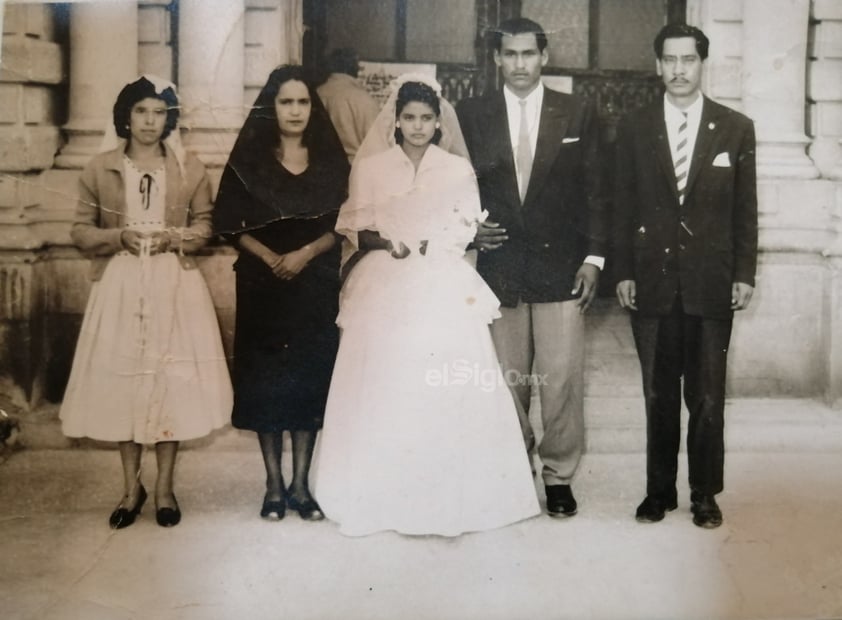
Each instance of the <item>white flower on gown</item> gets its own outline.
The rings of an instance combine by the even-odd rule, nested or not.
[[[502,376],[487,325],[498,315],[498,300],[463,255],[482,216],[474,173],[468,161],[430,145],[417,171],[399,146],[357,162],[350,197],[339,216],[337,230],[355,240],[358,230],[373,229],[396,244],[401,240],[412,250],[408,257],[396,260],[386,251],[370,251],[352,269],[342,289],[338,322],[343,331],[327,405],[314,477],[314,491],[324,511],[347,535],[364,535],[387,529],[409,534],[453,535],[503,526],[540,513],[533,480],[512,396]],[[418,251],[422,241],[427,241],[425,255]]]

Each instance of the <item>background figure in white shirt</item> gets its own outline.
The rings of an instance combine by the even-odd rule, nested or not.
[[[317,88],[317,92],[322,101],[337,132],[351,164],[363,140],[370,129],[379,112],[378,105],[357,80],[359,69],[359,59],[356,51],[350,48],[339,48],[332,51],[324,61],[329,74],[325,82]]]

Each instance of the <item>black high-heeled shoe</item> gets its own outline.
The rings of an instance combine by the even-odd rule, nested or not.
[[[260,513],[261,518],[278,521],[284,518],[285,515],[286,503],[283,497],[279,500],[270,500],[265,497],[263,503]]]
[[[173,499],[175,503],[175,508],[165,507],[156,509],[156,520],[158,525],[164,527],[171,527],[177,525],[181,519],[181,512],[176,499],[173,494]]]
[[[317,502],[311,497],[302,502],[291,495],[289,495],[287,500],[289,508],[298,512],[300,517],[304,520],[313,521],[323,520],[325,516]]]
[[[122,502],[111,514],[109,520],[109,524],[112,529],[123,529],[133,524],[140,513],[143,505],[147,498],[147,494],[143,485],[141,485],[137,501],[133,509],[130,510],[122,506]]]

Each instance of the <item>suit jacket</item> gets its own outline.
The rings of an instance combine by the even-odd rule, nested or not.
[[[121,236],[125,223],[126,200],[123,167],[124,146],[98,155],[90,160],[79,179],[79,196],[71,238],[84,254],[92,259],[90,277],[95,281],[100,279],[110,257],[122,250]],[[182,232],[177,248],[182,268],[189,269],[197,267],[194,258],[186,255],[197,251],[206,244],[211,235],[213,206],[210,181],[203,164],[192,154],[186,153],[184,164],[185,173],[182,175],[174,153],[165,145],[166,194],[165,226]]]
[[[573,96],[545,89],[532,171],[524,203],[520,201],[504,96],[502,92],[461,101],[456,110],[478,180],[482,207],[489,213],[489,219],[506,228],[509,239],[497,250],[478,254],[477,269],[504,305],[512,308],[520,301],[531,303],[567,301],[579,296],[571,293],[577,272],[587,255],[604,256],[607,232],[606,211],[600,180],[600,166],[597,157],[598,134],[593,108]]]
[[[736,281],[754,286],[757,255],[757,212],[754,127],[752,121],[744,115],[705,98],[696,142],[690,165],[683,206],[679,203],[664,114],[663,100],[633,113],[621,123],[618,132],[613,226],[614,270],[619,280],[635,280],[638,309],[641,315],[657,316],[668,314],[679,293],[685,313],[710,318],[731,318],[731,284]]]

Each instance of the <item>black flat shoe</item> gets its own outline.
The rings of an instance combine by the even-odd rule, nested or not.
[[[312,497],[302,502],[300,502],[291,495],[289,495],[287,500],[290,509],[297,511],[301,518],[308,521],[314,521],[323,520],[325,517],[319,505]]]
[[[181,512],[176,499],[173,494],[173,498],[176,504],[174,508],[166,507],[156,509],[156,520],[158,525],[164,527],[172,527],[178,524],[181,519]]]
[[[286,503],[284,499],[278,500],[269,500],[264,498],[263,504],[260,513],[261,518],[278,521],[285,517]]]
[[[693,493],[691,497],[691,511],[693,515],[693,523],[698,526],[707,529],[713,529],[719,527],[723,521],[722,513],[713,495],[706,496]]]
[[[637,521],[653,523],[663,520],[667,511],[671,511],[677,509],[677,499],[674,497],[666,499],[658,496],[647,495],[639,506],[637,507],[635,517]]]
[[[550,517],[570,517],[577,514],[577,503],[572,493],[570,485],[545,485],[547,511]]]
[[[147,498],[147,494],[144,487],[141,485],[137,501],[133,509],[130,510],[123,507],[121,503],[110,516],[109,520],[109,524],[112,529],[123,529],[133,524],[140,513],[143,505]]]

